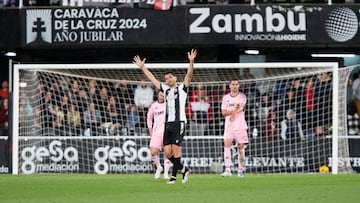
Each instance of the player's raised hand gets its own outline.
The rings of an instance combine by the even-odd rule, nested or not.
[[[142,61],[139,55],[137,55],[133,57],[133,63],[139,67],[139,68],[143,68],[146,60],[146,59],[145,57]]]
[[[197,54],[197,50],[195,49],[191,49],[190,53],[189,51],[188,53],[188,57],[189,61],[194,61],[195,57],[196,59]]]

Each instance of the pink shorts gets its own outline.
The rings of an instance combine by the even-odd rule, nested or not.
[[[244,144],[248,143],[248,136],[247,129],[243,129],[245,130],[232,131],[228,131],[224,132],[224,139],[235,139],[236,143],[239,144]]]
[[[152,135],[149,146],[152,147],[159,149],[161,152],[163,145],[163,134],[159,135],[154,135],[156,134]]]

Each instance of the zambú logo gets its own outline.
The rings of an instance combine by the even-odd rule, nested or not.
[[[340,42],[345,42],[352,39],[357,34],[359,25],[358,19],[354,11],[349,8],[339,7],[340,8],[336,8],[329,13],[327,18],[325,22],[325,28],[330,38],[331,38],[335,41]]]

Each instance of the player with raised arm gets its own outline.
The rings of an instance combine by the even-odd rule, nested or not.
[[[158,100],[152,103],[147,114],[147,126],[151,137],[150,144],[150,149],[152,158],[151,158],[153,162],[156,167],[155,179],[160,178],[162,170],[164,173],[164,179],[170,179],[168,175],[169,168],[171,167],[171,162],[165,156],[164,161],[164,168],[161,166],[160,161],[158,154],[162,149],[163,145],[163,141],[165,114],[165,109],[164,96],[163,92],[159,91],[158,96]]]
[[[191,170],[181,164],[181,147],[185,130],[186,117],[185,110],[186,101],[187,99],[189,86],[192,79],[194,66],[194,61],[197,55],[197,50],[193,49],[187,53],[189,61],[189,65],[183,83],[177,83],[177,77],[173,73],[169,72],[164,75],[165,79],[165,83],[160,83],[150,71],[145,66],[146,58],[142,59],[138,56],[134,56],[133,61],[143,72],[146,76],[153,84],[157,88],[164,92],[165,96],[165,130],[163,140],[165,156],[173,163],[172,175],[170,179],[167,183],[170,184],[175,184],[178,170],[181,170],[183,176],[182,183],[186,183]]]
[[[236,143],[238,150],[238,177],[243,177],[245,158],[245,146],[248,142],[247,125],[245,118],[245,111],[244,111],[247,100],[247,96],[239,91],[240,85],[238,79],[232,79],[229,85],[230,89],[230,93],[223,96],[221,108],[222,115],[225,116],[224,142],[224,153],[225,171],[220,175],[225,176],[230,176],[232,175],[230,167],[231,163],[231,146],[234,139]]]

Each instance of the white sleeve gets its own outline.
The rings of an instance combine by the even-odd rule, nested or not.
[[[169,86],[165,84],[161,83],[160,86],[162,91],[165,93],[166,90],[169,89]]]
[[[281,123],[281,134],[280,135],[283,140],[286,140],[286,131],[287,129],[286,120],[283,120]]]
[[[301,124],[301,122],[297,122],[300,136],[301,139],[304,139],[305,138],[304,135]]]
[[[138,89],[136,89],[134,93],[134,102],[136,106],[139,106],[140,102],[140,100],[139,102],[140,96],[138,92]]]

